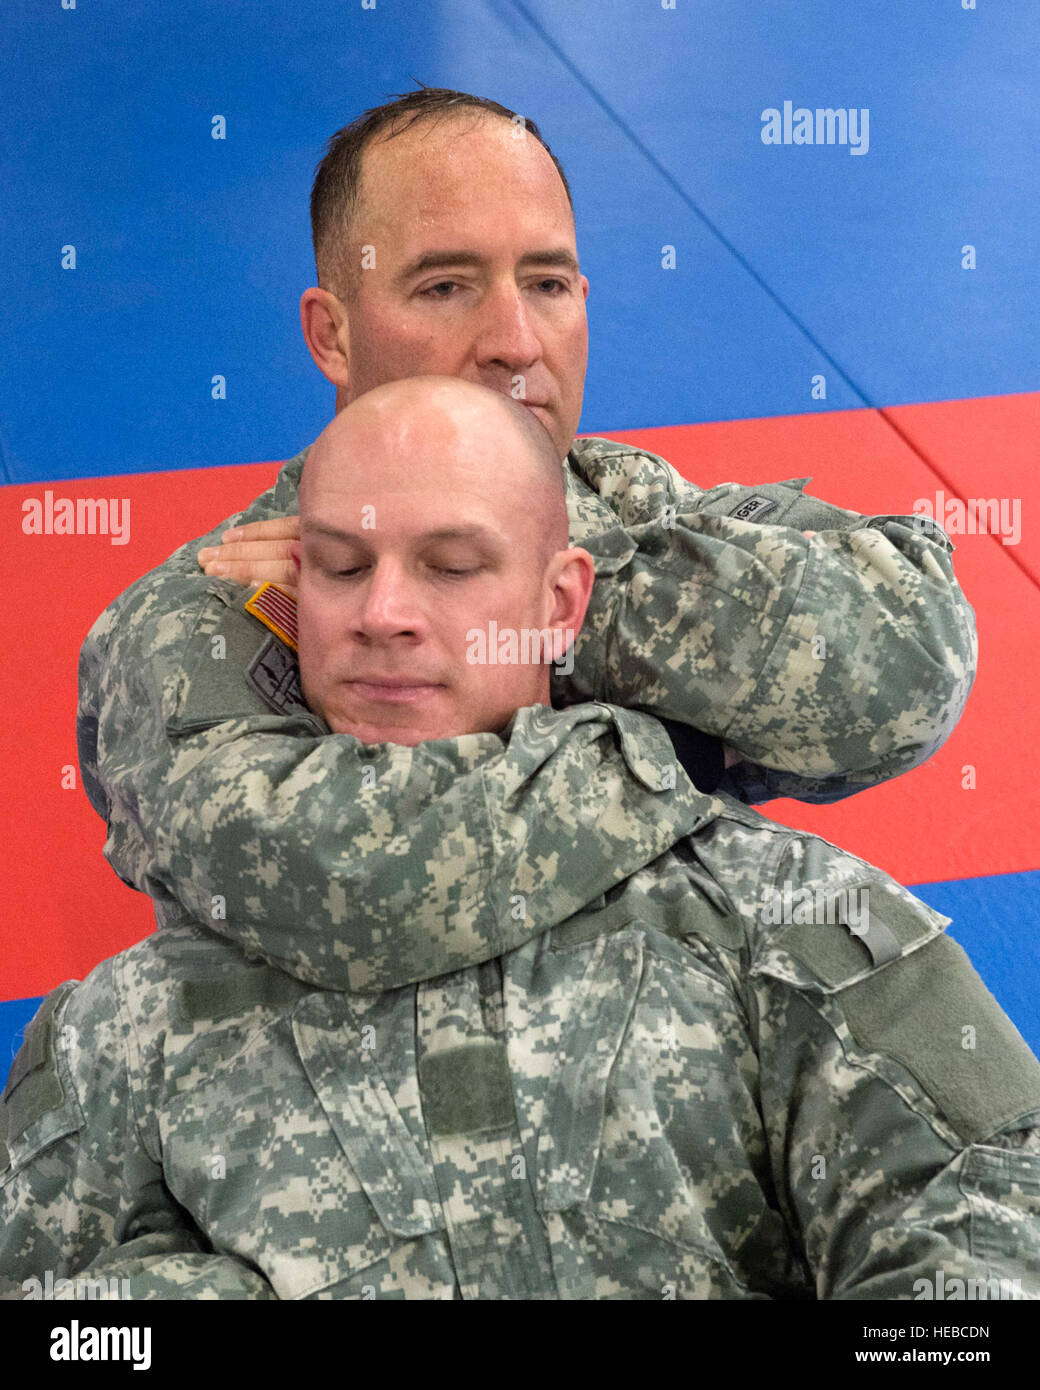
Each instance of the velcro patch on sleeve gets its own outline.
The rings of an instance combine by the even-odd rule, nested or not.
[[[215,1020],[261,1007],[278,1007],[293,1003],[305,994],[316,992],[313,987],[271,966],[249,966],[216,978],[184,981],[181,987],[181,1006],[189,1021]]]
[[[800,987],[819,989],[829,993],[851,985],[920,948],[939,933],[948,920],[878,876],[870,876],[837,889],[801,887],[772,895],[762,920],[791,924],[779,927],[759,966],[761,971]]]
[[[302,694],[294,649],[281,636],[273,637],[258,629],[255,615],[247,612],[241,598],[215,588],[210,594],[182,656],[182,675],[177,701],[165,725],[171,735],[192,734],[229,720],[276,713],[297,719],[302,716],[320,732],[317,717],[307,707]]]
[[[857,1043],[866,1050],[882,1052],[900,1062],[916,1078],[966,1143],[979,1143],[1013,1121],[1040,1108],[1040,1063],[980,978],[961,946],[942,934],[924,948],[845,990],[839,998],[850,1030]]]
[[[16,1138],[45,1113],[58,1108],[67,1097],[59,1074],[55,1043],[54,1018],[62,1003],[76,986],[76,981],[70,981],[57,988],[44,1001],[28,1026],[23,1043],[12,1065],[2,1097],[5,1114],[5,1135],[9,1142]]]

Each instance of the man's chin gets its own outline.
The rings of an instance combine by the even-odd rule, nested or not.
[[[422,742],[448,736],[434,731],[398,728],[390,728],[334,719],[327,721],[332,732],[351,736],[363,744],[368,745],[387,743],[413,747]]]
[[[326,722],[333,733],[349,735],[365,745],[390,744],[413,747],[423,742],[457,738],[472,734],[492,731],[482,728],[473,728],[464,721],[432,721],[427,725],[413,727],[376,724],[325,714]],[[494,732],[499,732],[506,725],[500,720]]]
[[[367,745],[387,743],[413,747],[422,742],[460,736],[466,730],[448,720],[431,720],[412,724],[383,722],[359,719],[326,713],[325,718],[332,732],[348,735]]]

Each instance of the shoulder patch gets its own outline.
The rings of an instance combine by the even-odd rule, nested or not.
[[[948,920],[880,876],[872,874],[837,887],[794,887],[788,882],[765,898],[759,918],[770,930],[768,941],[752,973],[764,973],[799,988],[831,994],[845,989],[920,949],[941,933]]]
[[[301,686],[298,663],[284,643],[271,637],[267,641],[254,658],[248,669],[248,678],[254,687],[277,713],[308,713]]]
[[[299,681],[294,645],[287,639],[295,636],[295,626],[286,626],[267,615],[260,619],[273,637],[257,628],[258,615],[236,594],[214,587],[184,650],[178,697],[165,725],[169,734],[193,734],[228,720],[273,714],[306,719],[316,733],[324,731],[320,719],[306,706]],[[287,625],[290,621],[288,608],[282,615]],[[264,585],[258,593],[276,588],[272,585]],[[291,597],[278,592],[290,604]],[[284,636],[275,630],[284,626]]]
[[[261,965],[241,968],[215,978],[184,981],[180,987],[181,1004],[187,1019],[193,1022],[206,1020],[216,1021],[228,1016],[264,1006],[277,1007],[292,1003],[304,995],[317,992],[315,986],[303,982],[274,967]]]
[[[727,514],[732,518],[745,521],[754,521],[760,519],[779,505],[777,501],[760,494],[755,494],[744,499]]]
[[[298,648],[297,617],[297,605],[294,597],[274,583],[265,582],[245,601],[244,608],[267,627],[283,642],[296,652]]]
[[[782,935],[783,948],[815,972],[831,988],[840,987],[871,968],[877,968],[897,959],[912,947],[922,944],[936,934],[935,929],[883,883],[872,879],[828,892],[817,891],[813,896],[811,921],[795,921]],[[843,927],[846,931],[826,931],[829,924]]]

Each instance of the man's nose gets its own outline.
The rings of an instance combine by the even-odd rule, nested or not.
[[[534,328],[528,304],[515,282],[509,281],[493,287],[485,296],[480,308],[480,319],[474,348],[477,365],[483,368],[506,368],[510,374],[522,372],[538,361],[542,354],[541,342]]]
[[[377,640],[384,640],[397,636],[420,636],[424,629],[425,623],[417,581],[399,564],[388,561],[378,561],[364,579],[360,604],[355,615],[355,625],[359,636]]]

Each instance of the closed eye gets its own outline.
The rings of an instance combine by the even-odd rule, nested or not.
[[[432,570],[438,574],[453,578],[460,578],[469,576],[480,572],[480,567],[460,569],[437,566],[431,566]],[[351,578],[361,573],[365,566],[360,566],[333,572],[333,577],[340,578]]]

